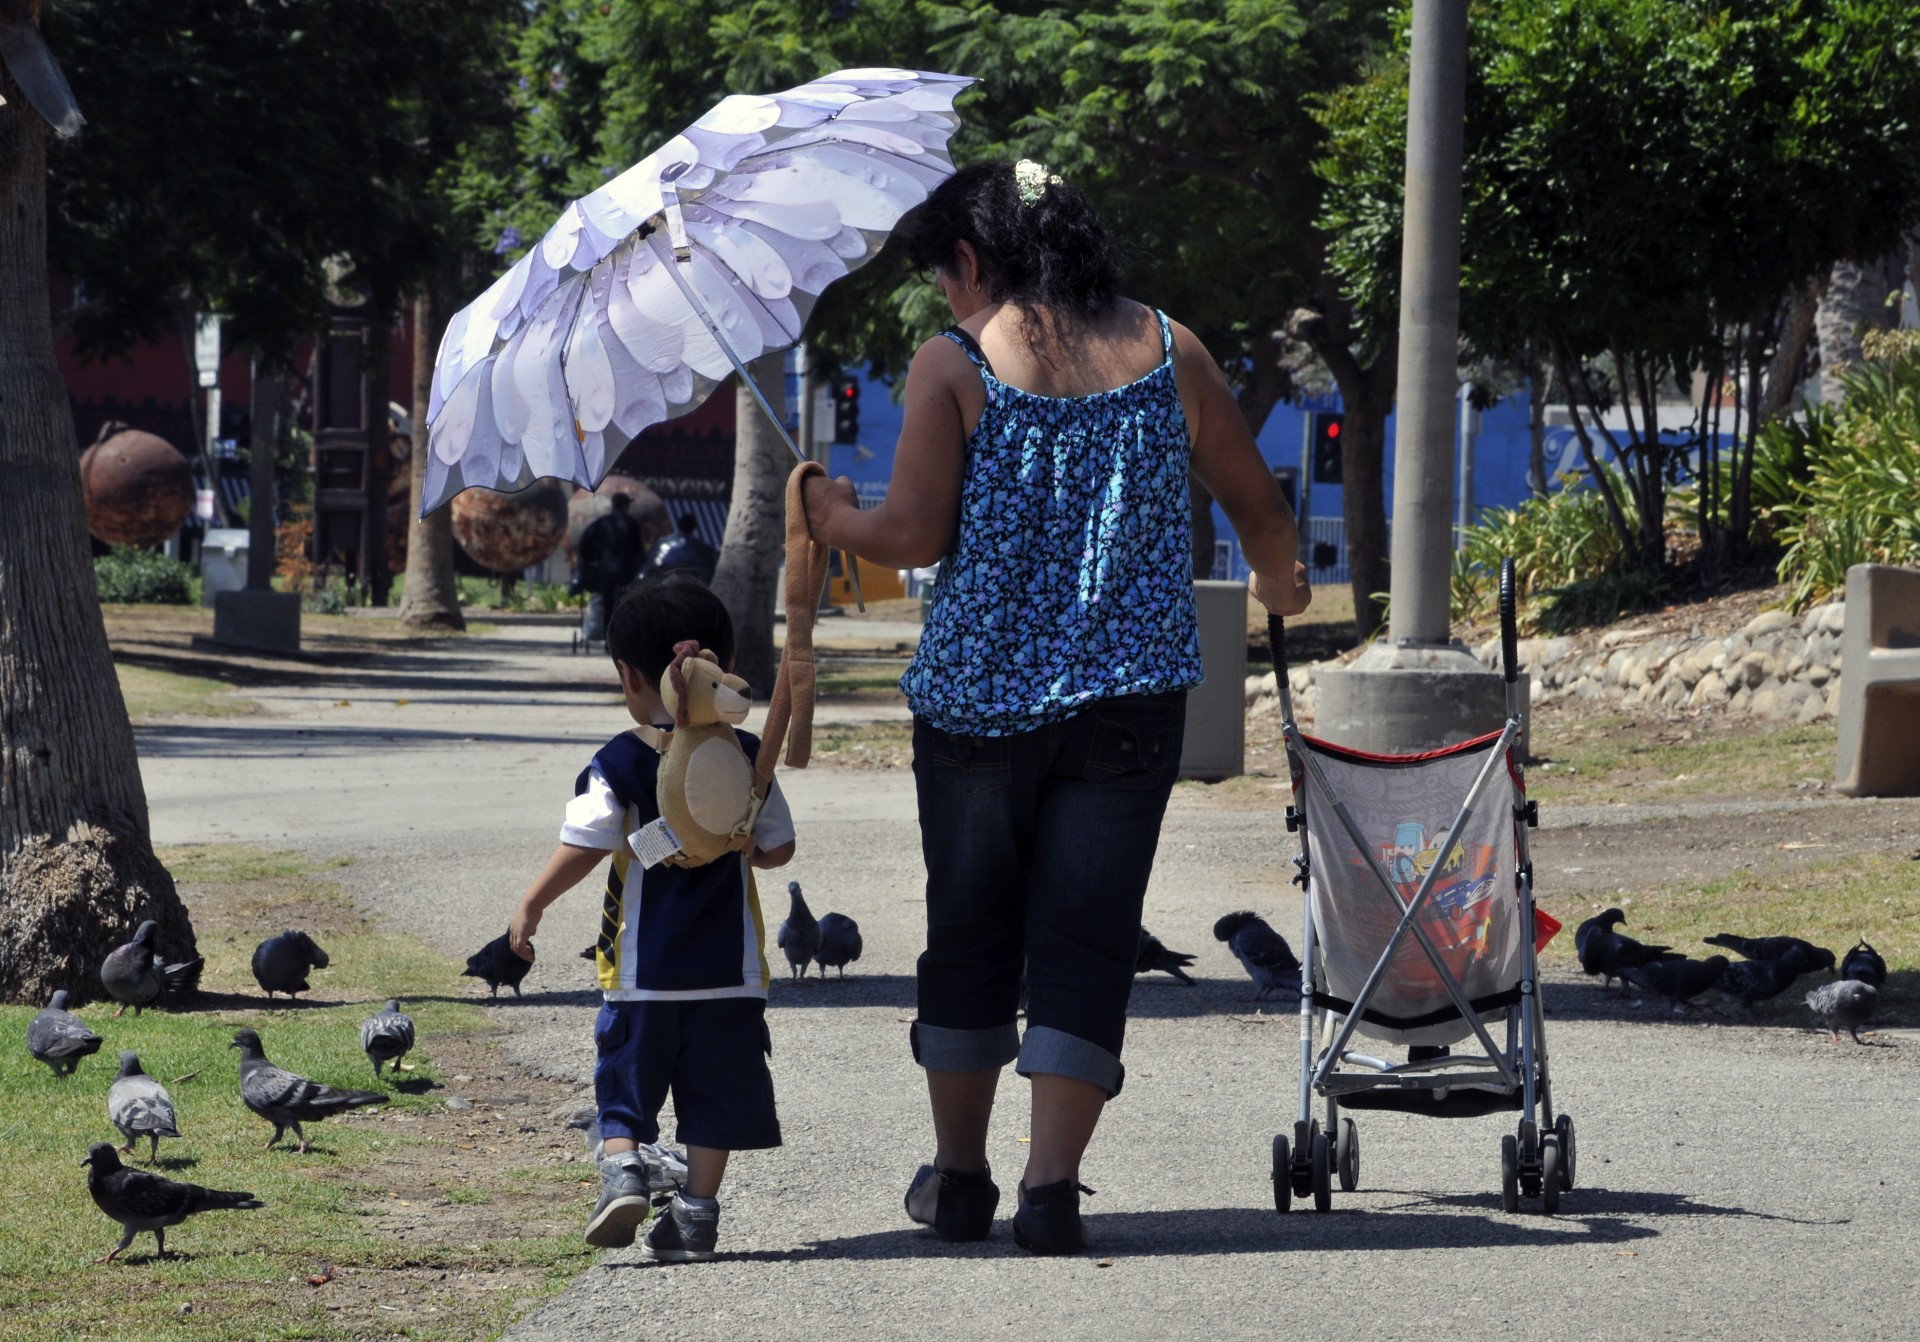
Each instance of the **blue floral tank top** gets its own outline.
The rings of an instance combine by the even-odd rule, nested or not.
[[[969,439],[956,542],[940,569],[923,637],[901,684],[914,715],[947,732],[977,736],[1011,735],[1064,719],[1095,700],[1191,687],[1202,679],[1190,546],[1188,429],[1173,373],[1171,323],[1159,312],[1163,361],[1143,378],[1106,392],[1080,397],[1047,397],[1003,384],[970,338],[947,331],[982,373],[987,406]]]

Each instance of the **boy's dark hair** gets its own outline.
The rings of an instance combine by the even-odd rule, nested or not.
[[[643,578],[628,586],[620,597],[608,625],[607,645],[611,658],[631,666],[656,689],[673,658],[675,644],[688,639],[713,652],[723,669],[729,666],[734,658],[735,642],[732,618],[719,598],[687,570],[677,569]]]

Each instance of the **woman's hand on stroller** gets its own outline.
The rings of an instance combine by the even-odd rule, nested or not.
[[[1253,596],[1272,613],[1284,617],[1296,616],[1307,610],[1311,601],[1312,591],[1306,565],[1296,561],[1291,575],[1284,577],[1253,572],[1250,579],[1250,589]]]

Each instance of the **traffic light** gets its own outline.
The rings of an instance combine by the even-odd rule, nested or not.
[[[1340,484],[1342,480],[1341,436],[1343,432],[1344,414],[1325,412],[1314,412],[1311,417],[1311,462],[1312,482],[1318,484]]]
[[[843,445],[856,443],[858,439],[860,386],[858,380],[850,377],[840,377],[833,380],[831,395],[833,410],[833,443]]]

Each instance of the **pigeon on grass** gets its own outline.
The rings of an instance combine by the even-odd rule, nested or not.
[[[27,1033],[28,1048],[34,1058],[47,1064],[58,1078],[71,1075],[82,1058],[98,1051],[102,1043],[101,1037],[91,1031],[81,1019],[65,1009],[70,996],[66,990],[57,990],[52,995],[49,1004],[29,1022]]]
[[[155,1004],[162,999],[175,1000],[197,988],[204,961],[201,957],[170,965],[165,964],[153,945],[159,927],[155,920],[140,923],[132,940],[112,951],[103,962],[100,974],[103,988],[122,1005],[115,1015],[116,1020],[130,1004],[138,1017],[145,1006]]]
[[[516,954],[509,945],[509,935],[504,933],[470,956],[460,976],[479,978],[488,984],[491,997],[497,998],[498,988],[504,984],[512,988],[516,999],[521,997],[521,983],[532,967],[532,963]]]
[[[1212,928],[1216,939],[1224,942],[1247,971],[1256,988],[1255,1001],[1265,1000],[1275,990],[1299,996],[1302,984],[1302,966],[1283,937],[1251,911],[1239,911],[1222,916]]]
[[[1175,952],[1169,949],[1155,936],[1143,926],[1140,931],[1134,972],[1137,977],[1157,970],[1166,972],[1185,985],[1194,986],[1194,981],[1185,971],[1185,967],[1191,965],[1195,958],[1192,954]]]
[[[797,981],[803,981],[809,965],[821,948],[821,929],[805,902],[800,884],[791,880],[787,885],[790,898],[790,912],[778,930],[777,944],[789,962],[791,975]]]
[[[96,1143],[89,1148],[89,1156],[80,1164],[90,1167],[87,1179],[90,1196],[103,1213],[122,1226],[124,1233],[118,1245],[97,1262],[108,1262],[127,1248],[137,1233],[150,1230],[155,1235],[158,1257],[166,1258],[164,1231],[201,1212],[224,1209],[256,1209],[266,1205],[252,1193],[215,1190],[123,1166],[111,1143]]]
[[[1681,1010],[1684,1003],[1698,996],[1719,983],[1729,964],[1727,957],[1715,955],[1701,962],[1686,958],[1664,959],[1623,969],[1621,976],[1628,982],[1667,999],[1675,1011]]]
[[[1858,1031],[1873,1019],[1878,1007],[1878,989],[1871,984],[1858,980],[1842,978],[1825,984],[1807,994],[1805,1001],[1823,1020],[1830,1032],[1829,1043],[1837,1043],[1840,1029],[1847,1029],[1856,1044],[1864,1043]]]
[[[1861,939],[1842,959],[1839,970],[1839,978],[1861,981],[1878,989],[1884,987],[1888,976],[1886,961],[1872,946]]]
[[[252,974],[271,1001],[276,992],[291,996],[311,989],[307,980],[310,970],[329,967],[330,961],[325,951],[306,933],[290,929],[263,941],[256,947],[252,959]]]
[[[1647,945],[1613,929],[1627,917],[1617,906],[1584,921],[1576,929],[1575,947],[1583,971],[1590,976],[1603,976],[1603,986],[1612,986],[1614,978],[1623,978],[1625,969],[1666,960],[1685,959],[1684,955],[1665,945]]]
[[[374,1065],[377,1077],[381,1075],[383,1066],[390,1063],[398,1069],[399,1060],[415,1045],[415,1027],[412,1018],[401,1012],[398,999],[389,999],[379,1013],[362,1020],[360,1035],[363,1050]]]
[[[304,1154],[309,1148],[301,1123],[314,1122],[356,1107],[384,1103],[390,1098],[386,1093],[336,1088],[290,1073],[272,1064],[264,1054],[258,1033],[250,1028],[237,1031],[230,1047],[241,1048],[240,1091],[245,1106],[275,1126],[265,1149],[271,1149],[289,1128],[298,1140],[298,1152]]]
[[[171,1096],[160,1082],[143,1071],[137,1053],[132,1050],[121,1050],[120,1070],[107,1095],[108,1118],[122,1134],[126,1143],[120,1150],[131,1155],[139,1138],[144,1136],[150,1139],[150,1160],[157,1159],[158,1140],[162,1137],[179,1138]]]
[[[815,955],[823,980],[827,967],[839,968],[840,977],[844,978],[846,965],[859,959],[863,949],[863,942],[857,922],[849,916],[831,911],[819,920],[819,945]]]
[[[1777,996],[1791,986],[1800,973],[1796,967],[1797,959],[1780,960],[1743,960],[1728,963],[1717,986],[1719,990],[1742,1001],[1750,1009],[1755,1009],[1758,1002]]]
[[[1837,964],[1833,952],[1799,938],[1784,936],[1747,938],[1725,932],[1703,938],[1704,943],[1731,950],[1749,960],[1777,961],[1789,965],[1799,974],[1823,969],[1832,971]]]

